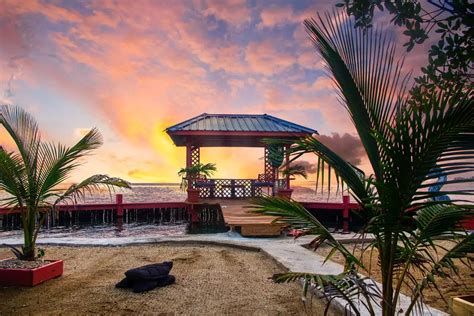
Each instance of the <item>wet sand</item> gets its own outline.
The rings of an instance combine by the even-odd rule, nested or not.
[[[63,276],[33,288],[0,288],[0,315],[19,314],[110,314],[198,315],[206,314],[261,315],[306,315],[305,308],[301,300],[301,287],[296,284],[275,284],[268,279],[272,274],[285,271],[271,259],[259,252],[218,246],[192,245],[175,245],[167,244],[118,247],[46,247],[46,259],[65,259],[65,270]],[[113,287],[120,280],[127,269],[160,261],[171,260],[175,263],[171,273],[176,276],[176,284],[141,294]],[[308,314],[321,315],[325,305],[322,301],[313,299],[312,307]],[[11,257],[9,248],[0,248],[0,259]]]

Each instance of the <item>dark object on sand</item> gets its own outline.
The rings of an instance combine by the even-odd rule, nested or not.
[[[157,287],[161,287],[169,285],[175,282],[175,278],[173,275],[169,275],[170,270],[172,269],[173,263],[171,262],[164,262],[162,263],[146,265],[138,268],[131,269],[125,272],[125,278],[116,284],[116,288],[132,288],[135,293],[139,293],[151,290]]]

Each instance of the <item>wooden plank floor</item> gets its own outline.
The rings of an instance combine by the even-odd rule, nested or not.
[[[225,222],[232,230],[240,230],[241,236],[279,236],[282,228],[282,224],[271,224],[275,217],[271,216],[266,216],[250,213],[249,210],[250,203],[246,200],[238,200],[215,199],[211,200],[204,200],[203,203],[212,204],[219,204],[223,213]]]

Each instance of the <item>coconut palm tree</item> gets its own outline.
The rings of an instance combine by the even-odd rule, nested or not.
[[[307,173],[305,168],[303,165],[295,164],[289,164],[285,166],[281,172],[282,176],[286,183],[286,178],[294,177],[299,176],[304,177],[302,178],[307,179]],[[290,188],[290,184],[289,182],[285,184],[287,188]],[[282,181],[278,184],[282,185]]]
[[[65,191],[57,187],[68,179],[72,171],[81,164],[81,158],[100,146],[103,142],[98,129],[92,129],[73,146],[69,147],[56,143],[50,143],[42,141],[38,125],[34,118],[20,107],[11,105],[0,105],[0,123],[11,137],[17,148],[18,152],[10,152],[3,148],[0,149],[0,188],[10,195],[2,201],[5,205],[21,211],[21,218],[24,236],[24,243],[21,250],[14,248],[14,252],[20,260],[36,260],[36,239],[48,213],[54,210],[55,206],[61,202],[74,201],[86,193],[104,186],[109,190],[115,187],[124,188],[130,188],[129,184],[123,180],[102,175],[94,175],[77,184],[70,185]]]
[[[283,169],[282,174],[284,177],[289,176],[300,176],[304,178],[305,179],[307,179],[307,172],[304,166],[303,165],[295,164],[291,164],[289,165]]]
[[[216,165],[213,163],[208,163],[204,164],[202,163],[198,163],[190,167],[185,168],[181,168],[178,172],[178,175],[182,177],[181,188],[181,189],[185,190],[188,188],[188,184],[190,180],[196,179],[199,175],[202,175],[207,177],[211,177],[216,171]]]
[[[345,246],[338,242],[318,220],[299,204],[293,201],[267,197],[256,201],[255,212],[267,215],[279,216],[279,220],[306,234],[318,235],[311,244],[315,249],[325,242],[333,248],[328,257],[339,251],[346,259],[345,271],[341,276],[291,273],[273,276],[277,282],[286,282],[302,278],[313,283],[326,293],[348,300],[354,312],[359,313],[352,301],[354,294],[365,299],[365,309],[374,314],[373,305],[381,301],[382,315],[396,315],[402,287],[411,289],[411,304],[403,311],[408,314],[422,309],[422,293],[427,286],[436,286],[437,277],[454,277],[460,262],[469,263],[466,258],[474,253],[474,234],[467,234],[458,225],[462,219],[473,214],[473,206],[464,200],[474,192],[467,185],[457,190],[449,189],[449,185],[472,183],[474,179],[452,179],[453,175],[474,171],[474,109],[472,88],[463,86],[453,90],[431,89],[420,96],[407,93],[407,76],[402,75],[403,61],[395,61],[395,43],[377,29],[362,30],[354,27],[353,21],[342,15],[328,15],[305,21],[305,26],[314,45],[325,63],[340,97],[358,133],[373,171],[368,177],[312,136],[301,140],[292,147],[294,154],[315,153],[324,165],[330,168],[330,176],[343,181],[362,208],[361,213],[368,221],[361,234],[371,234],[373,240],[364,250],[376,250],[381,271],[382,286],[381,293],[367,290],[356,276],[355,271],[368,273],[367,268]],[[439,170],[448,177],[442,190],[427,190],[440,173],[432,170]],[[435,197],[452,194],[457,197],[448,202]],[[452,245],[446,247],[436,242],[441,237]]]

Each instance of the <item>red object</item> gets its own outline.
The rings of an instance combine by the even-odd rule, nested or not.
[[[466,230],[474,230],[474,217],[472,218],[471,218],[461,221],[461,226]]]
[[[313,209],[328,210],[332,210],[342,212],[343,224],[343,233],[349,233],[350,229],[349,225],[350,217],[350,210],[360,210],[361,206],[357,203],[350,203],[350,196],[343,196],[343,200],[341,204],[336,202],[332,203],[316,202],[300,202],[306,208]]]
[[[290,199],[293,191],[292,189],[278,189],[277,194],[278,198],[279,197]]]
[[[350,201],[350,197],[348,196],[343,196],[343,232],[345,233],[349,233],[349,227],[350,211],[349,207]]]
[[[194,223],[198,223],[199,221],[199,219],[197,211],[195,208],[195,206],[193,204],[188,206],[188,211],[191,217],[191,222]]]
[[[59,277],[63,274],[63,260],[57,260],[55,261],[50,261],[50,263],[34,269],[1,268],[0,269],[0,285],[7,286],[35,286],[46,281]]]
[[[314,209],[335,210],[343,210],[345,207],[344,203],[332,202],[299,202],[306,208]],[[351,202],[347,205],[349,209],[354,210],[360,210],[361,206],[357,203],[356,203]]]
[[[199,200],[199,196],[200,190],[198,189],[188,189],[187,192],[188,197],[187,198],[187,202],[192,202],[190,203],[198,202]]]
[[[123,196],[122,194],[118,194],[116,195],[117,213],[117,217],[123,217]]]
[[[301,237],[299,236],[303,235],[303,232],[301,230],[293,229],[289,231],[288,234],[288,235],[292,236],[296,238]]]

